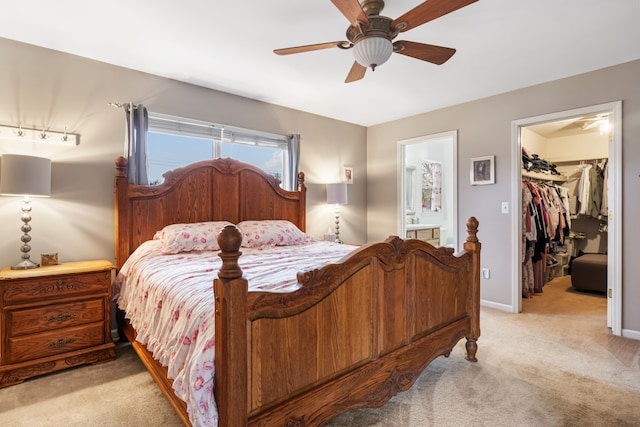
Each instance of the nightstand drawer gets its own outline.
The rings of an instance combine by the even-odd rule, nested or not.
[[[108,293],[111,280],[111,271],[104,271],[92,273],[43,277],[37,280],[29,279],[16,280],[4,294],[4,301],[5,305],[24,303],[33,303],[34,301],[55,298],[69,297],[90,294]]]
[[[426,240],[424,241],[430,240],[434,237],[433,234],[433,229],[420,229],[415,231],[417,231],[417,239],[422,240]]]
[[[104,310],[104,298],[99,298],[90,300],[44,306],[36,308],[32,308],[16,310],[11,310],[7,312],[7,337],[15,337],[21,335],[36,333],[78,325],[102,321],[105,317]]]
[[[4,363],[16,363],[31,360],[99,345],[105,342],[104,322],[101,322],[84,326],[72,327],[44,333],[11,338],[8,339],[8,344],[7,359]]]

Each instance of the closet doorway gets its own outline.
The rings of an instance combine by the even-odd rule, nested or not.
[[[539,133],[551,129],[563,129],[578,128],[582,130],[588,130],[601,125],[608,125],[610,129],[602,131],[608,132],[606,156],[608,171],[607,189],[608,193],[608,206],[606,218],[601,219],[600,229],[606,231],[606,241],[591,243],[596,246],[596,252],[607,253],[607,325],[614,335],[620,336],[622,332],[621,318],[622,296],[621,278],[622,274],[621,258],[622,236],[621,182],[622,178],[621,167],[621,102],[619,101],[518,120],[512,123],[513,156],[512,161],[513,192],[512,197],[513,207],[519,207],[512,210],[512,235],[517,237],[513,253],[512,288],[512,305],[517,313],[522,311],[522,282],[523,278],[521,253],[523,253],[522,231],[522,196],[521,183],[523,178],[522,159],[523,140],[536,129]],[[602,154],[593,154],[585,153],[581,156],[577,153],[569,158],[565,152],[554,159],[548,159],[553,163],[565,165],[577,164],[582,156],[583,163],[603,161]]]

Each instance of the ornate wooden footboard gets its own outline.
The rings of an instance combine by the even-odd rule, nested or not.
[[[362,246],[339,263],[299,274],[300,290],[289,294],[249,293],[238,264],[241,237],[234,227],[226,229],[219,238],[223,265],[215,284],[216,366],[215,391],[221,427],[235,427],[248,425],[279,426],[315,426],[352,408],[381,406],[399,391],[408,389],[428,364],[436,357],[449,354],[459,340],[466,337],[467,358],[474,362],[479,334],[479,290],[480,244],[476,237],[478,222],[472,217],[467,224],[469,234],[462,253],[457,255],[449,248],[436,248],[424,242],[391,237],[387,241]],[[151,187],[129,184],[126,171],[126,160],[119,158],[116,162],[115,197],[116,265],[118,270],[134,250],[166,225],[175,223],[226,220],[236,224],[244,220],[287,219],[305,231],[306,191],[303,174],[299,174],[299,189],[294,192],[283,191],[276,180],[255,167],[230,159],[204,161],[167,173],[163,184]],[[165,370],[142,344],[135,342],[135,331],[124,322],[123,331],[185,424],[189,424],[185,403],[176,397]]]
[[[408,389],[428,364],[436,357],[449,354],[459,340],[466,336],[467,360],[476,361],[477,339],[479,335],[479,270],[480,244],[476,237],[478,221],[472,218],[467,223],[469,235],[462,254],[454,257],[452,249],[434,247],[424,242],[393,237],[384,242],[363,246],[342,262],[300,274],[301,289],[292,294],[249,293],[238,264],[241,236],[235,227],[227,227],[219,237],[223,266],[215,282],[216,326],[216,396],[221,426],[318,426],[337,415],[353,408],[381,406],[400,391]]]

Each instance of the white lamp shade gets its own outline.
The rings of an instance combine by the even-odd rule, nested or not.
[[[347,183],[328,183],[327,186],[327,204],[347,204],[348,201],[347,196]]]
[[[370,67],[374,68],[386,62],[390,57],[393,52],[393,45],[387,38],[374,36],[365,38],[359,41],[354,45],[353,50],[355,60],[361,65],[365,67]]]
[[[25,155],[5,154],[1,157],[0,168],[0,194],[7,196],[37,196],[46,197],[50,196],[51,190],[51,159]]]

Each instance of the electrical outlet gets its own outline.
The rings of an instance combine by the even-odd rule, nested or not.
[[[508,214],[509,212],[509,203],[507,202],[502,202],[501,209],[501,213],[504,214]]]
[[[490,270],[487,268],[482,268],[482,278],[486,279],[490,279]]]

